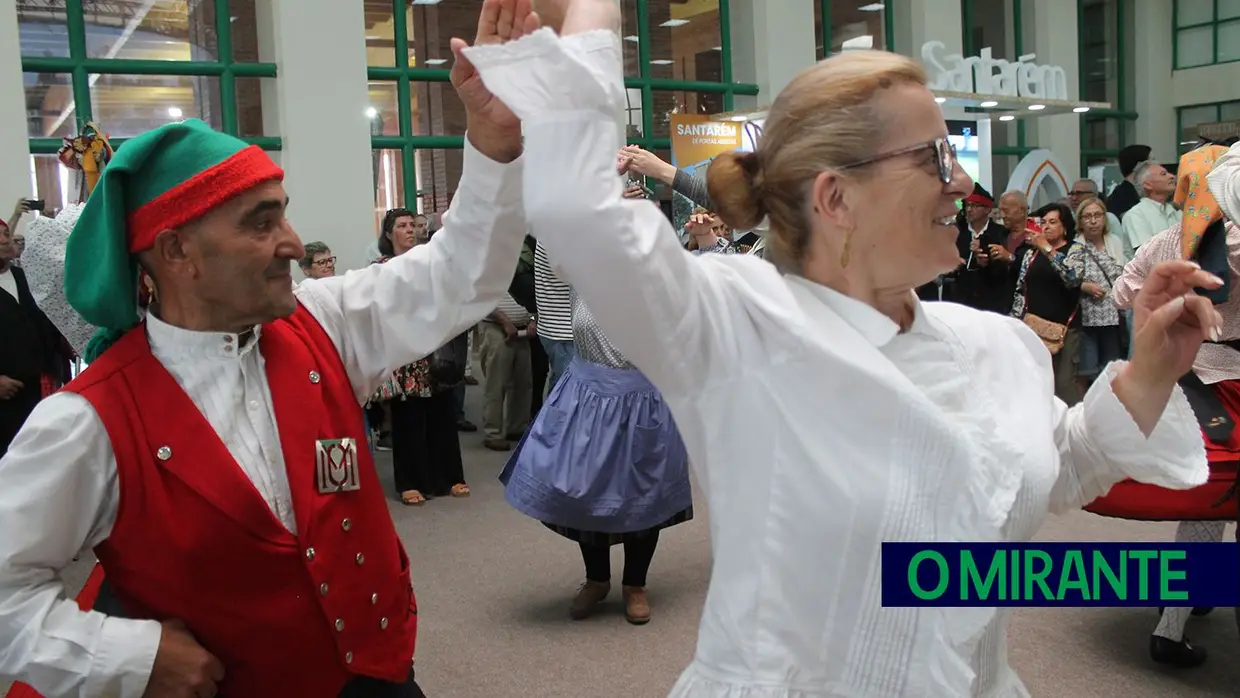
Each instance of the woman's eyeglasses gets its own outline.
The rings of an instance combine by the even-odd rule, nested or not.
[[[944,184],[950,183],[954,173],[954,169],[957,162],[956,149],[946,138],[939,138],[931,141],[884,153],[837,168],[840,171],[872,164],[904,155],[911,154],[930,149],[935,150],[939,179]]]

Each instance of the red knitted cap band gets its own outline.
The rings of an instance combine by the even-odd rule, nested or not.
[[[980,205],[992,208],[994,207],[994,202],[991,198],[975,193],[976,194],[971,194],[964,199],[964,202],[968,204],[973,204]]]
[[[162,231],[176,228],[202,217],[212,210],[257,185],[270,180],[283,180],[284,172],[259,146],[248,146],[220,163],[179,184],[133,212],[127,222],[130,253],[140,252],[153,246],[156,236]]]

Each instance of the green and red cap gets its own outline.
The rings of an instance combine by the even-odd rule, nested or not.
[[[282,180],[285,172],[262,150],[235,137],[220,133],[198,119],[164,125],[127,141],[117,148],[90,196],[68,240],[65,257],[65,291],[68,302],[88,323],[112,332],[126,330],[139,323],[139,291],[137,253],[150,249],[159,233],[195,221],[217,207],[265,181]]]

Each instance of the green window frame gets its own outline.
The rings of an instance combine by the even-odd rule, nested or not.
[[[1173,70],[1190,69],[1240,61],[1240,57],[1223,60],[1219,60],[1219,31],[1221,26],[1228,25],[1240,25],[1240,16],[1219,20],[1219,0],[1213,0],[1211,21],[1181,26],[1178,25],[1179,9],[1181,0],[1173,0],[1173,20],[1171,24],[1173,55]],[[1211,62],[1185,66],[1180,66],[1179,51],[1180,36],[1184,31],[1203,28],[1211,27],[1213,36],[1213,50]]]
[[[48,57],[22,56],[22,73],[70,74],[74,106],[74,117],[79,130],[87,122],[93,120],[90,75],[131,75],[197,77],[206,76],[219,78],[221,131],[270,151],[279,151],[283,145],[279,137],[245,137],[238,134],[236,78],[277,78],[277,65],[272,63],[240,63],[233,60],[230,0],[213,0],[218,61],[181,61],[92,58],[87,55],[86,28],[83,0],[68,0],[65,4],[69,57]],[[29,138],[31,155],[56,154],[63,144],[62,138]],[[127,139],[118,138],[109,140],[114,147],[119,147]]]
[[[1181,144],[1184,129],[1183,120],[1183,114],[1185,110],[1213,107],[1215,112],[1214,122],[1225,121],[1222,117],[1221,110],[1223,106],[1232,105],[1236,105],[1240,108],[1240,100],[1224,100],[1226,101],[1182,106],[1176,108],[1176,149],[1177,157],[1184,154],[1188,150],[1187,146]]]
[[[1114,149],[1085,148],[1089,121],[1101,117],[1133,123],[1140,115],[1131,109],[1131,97],[1127,89],[1127,42],[1125,30],[1129,0],[1116,0],[1115,27],[1116,40],[1114,50],[1110,57],[1116,66],[1117,94],[1117,104],[1109,109],[1097,109],[1080,115],[1080,172],[1088,172],[1088,161],[1092,158],[1117,159],[1120,149],[1129,145],[1131,129],[1128,123],[1120,124],[1118,148]],[[1084,63],[1085,39],[1079,28],[1085,26],[1085,0],[1077,0],[1078,68],[1078,85],[1084,84],[1086,68]]]
[[[971,29],[975,12],[986,12],[986,7],[979,8],[975,7],[976,0],[961,0],[962,56],[972,56],[979,47],[973,46]],[[1036,148],[1027,144],[1026,123],[1025,119],[1017,119],[1016,124],[1017,144],[1013,146],[1002,146],[992,147],[991,157],[1012,156],[1022,158]],[[1023,0],[1012,0],[1012,18],[1015,56],[1024,55],[1023,18]]]
[[[417,180],[415,151],[428,149],[451,150],[464,148],[464,135],[414,135],[413,130],[413,112],[410,97],[413,82],[449,82],[450,69],[410,67],[407,48],[409,40],[405,18],[409,0],[392,0],[395,53],[395,67],[367,67],[368,81],[396,82],[399,129],[400,135],[371,136],[371,150],[399,150],[401,154],[401,171],[404,184],[404,207],[417,211],[417,200],[423,193]],[[728,0],[719,0],[721,64],[722,82],[708,82],[655,78],[651,76],[649,13],[649,0],[636,0],[636,15],[638,19],[638,44],[640,75],[625,77],[626,88],[642,90],[642,137],[627,141],[650,151],[671,150],[671,137],[651,137],[654,127],[654,91],[678,91],[723,94],[724,112],[733,110],[735,95],[754,96],[760,92],[756,84],[734,82],[732,76],[732,58]]]
[[[832,0],[819,0],[821,19],[821,35],[819,39],[822,43],[824,53],[829,54],[829,49],[832,45],[831,18],[831,10]],[[883,18],[884,24],[884,45],[887,51],[898,52],[895,47],[893,14],[894,15],[893,0],[882,0],[884,14]]]

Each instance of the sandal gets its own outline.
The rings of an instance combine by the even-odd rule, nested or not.
[[[471,491],[468,485],[464,483],[459,483],[452,486],[450,490],[450,495],[453,497],[461,498],[470,497]]]
[[[400,493],[400,499],[402,504],[408,506],[419,506],[425,503],[426,501],[425,497],[417,490],[411,490]]]

